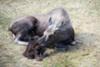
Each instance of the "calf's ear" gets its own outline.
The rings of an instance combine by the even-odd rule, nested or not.
[[[44,34],[42,33],[41,32],[41,28],[39,27],[43,26],[39,24],[42,22],[37,19],[39,18],[32,17],[32,22],[33,26],[32,30],[34,31],[35,35],[42,36]]]
[[[39,23],[38,19],[32,16],[30,16],[30,19],[32,23],[32,32],[33,30],[36,35],[37,31]]]
[[[31,17],[31,20],[34,27],[37,27],[39,22],[37,18],[33,17]]]

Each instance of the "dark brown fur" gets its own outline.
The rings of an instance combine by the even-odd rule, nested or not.
[[[36,40],[31,40],[33,41],[30,41],[26,48],[26,49],[23,54],[24,56],[30,59],[38,59],[36,60],[41,61],[42,60],[44,56],[45,48],[46,47],[42,46],[38,43],[37,42]]]
[[[29,43],[23,55],[28,58],[37,58],[37,57],[41,58],[43,55],[45,51],[46,46],[53,45],[53,44],[57,44],[58,47],[59,45],[59,43],[66,45],[71,44],[74,40],[74,30],[71,24],[71,22],[67,12],[62,8],[59,8],[55,9],[46,14],[42,15],[44,14],[39,15],[29,16],[20,18],[14,21],[14,22],[10,27],[10,31],[16,36],[14,37],[21,41],[25,41]],[[35,35],[36,36],[39,36],[39,38],[34,40]]]

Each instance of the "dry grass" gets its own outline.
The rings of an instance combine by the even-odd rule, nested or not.
[[[100,67],[100,0],[0,0],[0,67]],[[25,46],[19,46],[15,44],[11,38],[10,34],[7,30],[8,27],[12,19],[17,17],[27,15],[31,15],[37,13],[45,13],[56,7],[60,7],[58,6],[63,6],[68,12],[71,18],[73,26],[75,30],[76,34],[76,40],[77,40],[81,43],[79,43],[75,46],[69,47],[68,51],[66,52],[60,52],[52,53],[52,55],[46,58],[41,62],[37,62],[34,60],[30,60],[23,57],[22,54],[25,48]]]

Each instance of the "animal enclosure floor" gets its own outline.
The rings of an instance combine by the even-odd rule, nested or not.
[[[100,0],[0,0],[0,67],[100,67]],[[38,62],[35,60],[31,60],[24,57],[23,56],[22,54],[25,49],[25,46],[20,46],[14,43],[12,38],[10,32],[8,32],[8,28],[11,22],[11,20],[17,17],[28,15],[37,14],[46,13],[51,10],[57,7],[61,7],[61,6],[65,8],[68,12],[70,16],[72,23],[73,26],[75,30],[76,36],[76,40],[79,42],[74,46],[69,46],[67,51],[65,52],[53,52],[53,50],[49,50],[46,52],[50,53],[50,56],[46,57],[43,61],[39,62]]]

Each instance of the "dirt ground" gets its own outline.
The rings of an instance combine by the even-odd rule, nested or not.
[[[0,0],[0,67],[100,67],[100,0]],[[35,14],[46,13],[52,9],[57,7],[61,7],[61,6],[65,8],[68,12],[70,16],[73,26],[75,30],[76,35],[76,39],[79,43],[74,46],[69,46],[68,50],[65,52],[53,52],[53,50],[51,50],[50,54],[51,54],[50,56],[45,58],[44,60],[40,62],[35,60],[31,60],[24,57],[23,56],[22,54],[25,49],[25,46],[19,46],[19,45],[14,43],[12,38],[10,34],[10,32],[8,32],[8,28],[11,22],[11,20],[17,17],[22,16]]]

